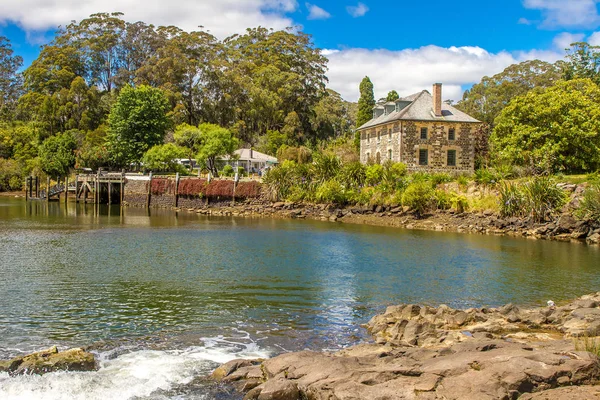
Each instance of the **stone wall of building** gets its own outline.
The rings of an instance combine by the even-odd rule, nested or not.
[[[424,171],[456,173],[474,173],[474,135],[478,124],[470,123],[403,121],[368,129],[361,132],[361,138],[360,159],[362,163],[368,163],[370,158],[372,162],[376,162],[378,152],[382,163],[387,160],[389,155],[388,151],[392,149],[392,161],[405,163],[410,171]],[[449,150],[456,150],[456,166],[447,166],[447,155]],[[419,153],[421,149],[428,150],[428,165],[419,165]],[[427,139],[421,139],[421,128],[427,128]],[[448,135],[451,128],[455,129],[455,138],[451,141]]]

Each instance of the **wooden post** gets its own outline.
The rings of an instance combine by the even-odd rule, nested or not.
[[[49,201],[50,195],[49,197],[50,189],[50,178],[48,175],[47,179],[46,192],[46,202],[50,202]]]
[[[179,173],[176,173],[175,184],[174,203],[174,207],[177,208],[178,204],[178,191],[180,179],[180,177]],[[191,161],[190,162],[191,164]]]
[[[149,174],[148,188],[147,191],[146,207],[149,208],[150,208],[151,199],[151,195],[152,183],[153,175],[151,171]]]
[[[75,185],[76,203],[80,202],[79,201],[79,195],[80,197],[79,188],[79,182],[78,175],[76,175],[75,178]]]
[[[26,193],[26,202],[29,198],[30,182],[30,177],[27,177],[26,182],[25,195]]]
[[[125,170],[123,169],[121,173],[120,188],[120,203],[121,207],[123,206],[124,198],[124,182]]]
[[[35,190],[36,198],[39,199],[39,179],[37,175],[35,178]]]
[[[112,183],[109,177],[107,185],[109,186],[107,187],[108,193],[108,205],[111,205],[112,199],[111,200],[112,192]]]
[[[67,204],[68,200],[68,174],[65,178],[65,204]]]

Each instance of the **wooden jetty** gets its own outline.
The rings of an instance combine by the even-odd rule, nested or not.
[[[109,205],[114,204],[122,204],[124,195],[125,173],[98,172],[97,174],[80,174],[76,175],[74,191],[75,191],[76,202],[82,201],[85,203],[105,204]]]

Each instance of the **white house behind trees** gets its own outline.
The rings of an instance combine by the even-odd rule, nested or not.
[[[228,156],[224,157],[218,161],[220,168],[228,164],[235,168],[243,167],[247,173],[257,173],[273,166],[278,164],[278,160],[277,158],[257,151],[250,148],[251,149],[239,149],[234,152],[234,157],[230,157]]]

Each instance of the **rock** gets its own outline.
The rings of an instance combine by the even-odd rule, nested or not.
[[[60,352],[55,345],[54,347],[27,355],[14,358],[14,359],[0,362],[0,372],[7,372],[12,375],[29,374],[42,374],[57,371],[92,371],[96,369],[96,364],[94,355],[85,351],[80,348],[75,348]]]
[[[600,233],[595,233],[587,237],[586,241],[590,244],[599,244],[600,242]]]
[[[281,202],[277,202],[273,204],[273,208],[278,209],[280,209],[284,207],[285,205],[285,203]]]
[[[577,399],[586,400],[600,399],[600,386],[576,386],[574,387],[565,387],[552,389],[536,393],[529,393],[524,395],[519,398],[521,400],[573,400]]]
[[[277,378],[268,380],[267,382],[263,384],[257,399],[260,400],[297,400],[300,398],[300,394],[297,385],[291,381],[282,376]]]
[[[560,233],[571,232],[576,228],[578,223],[575,219],[571,214],[562,214],[558,221],[557,225],[557,233]]]

